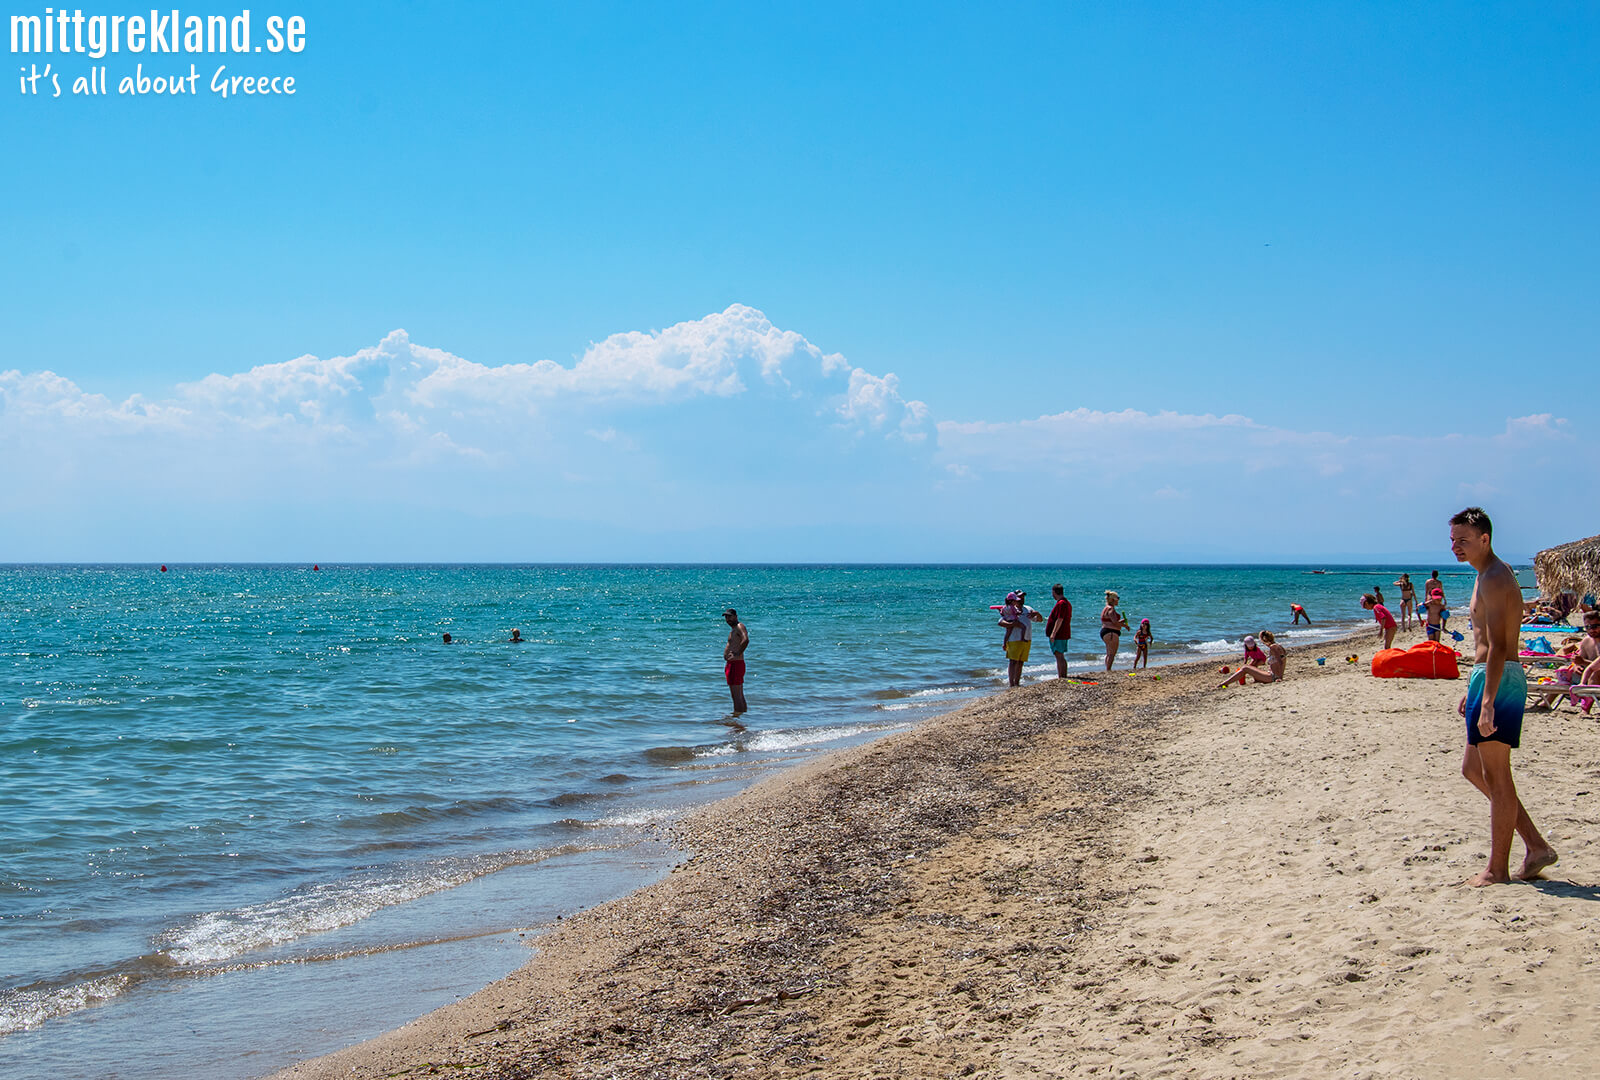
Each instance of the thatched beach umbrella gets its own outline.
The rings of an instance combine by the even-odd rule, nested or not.
[[[1594,536],[1538,552],[1533,560],[1540,593],[1546,597],[1554,597],[1565,591],[1571,591],[1581,597],[1589,594],[1600,595],[1600,536]]]

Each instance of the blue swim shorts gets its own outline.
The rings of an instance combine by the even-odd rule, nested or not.
[[[1071,644],[1069,637],[1060,639],[1050,639],[1051,651],[1056,654],[1063,654],[1068,652]]]
[[[1504,667],[1494,702],[1495,733],[1486,737],[1479,733],[1477,721],[1486,679],[1486,664],[1475,664],[1471,670],[1465,708],[1468,743],[1472,746],[1484,741],[1497,741],[1516,749],[1520,742],[1520,734],[1527,696],[1526,674],[1519,661],[1507,661]]]

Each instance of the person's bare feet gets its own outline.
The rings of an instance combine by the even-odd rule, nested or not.
[[[1500,884],[1509,883],[1511,879],[1507,877],[1495,877],[1487,868],[1465,882],[1466,887],[1479,888],[1494,884]]]
[[[1538,879],[1542,871],[1556,864],[1559,860],[1559,854],[1552,848],[1547,847],[1537,852],[1528,852],[1524,862],[1515,876],[1517,880],[1533,880]]]

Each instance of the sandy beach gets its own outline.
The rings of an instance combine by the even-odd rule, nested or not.
[[[1600,896],[1593,839],[1600,821],[1600,723],[1570,711],[1530,714],[1514,764],[1526,806],[1562,856],[1543,881],[1472,890],[1460,886],[1487,858],[1487,802],[1460,777],[1462,682],[1373,680],[1367,670],[1374,634],[1292,651],[1287,681],[1215,692],[1217,663],[1190,664],[1132,678],[1118,671],[1094,687],[1052,681],[994,695],[915,729],[778,776],[677,825],[675,838],[693,857],[657,885],[563,921],[524,969],[471,997],[380,1038],[282,1072],[278,1077],[774,1077],[1329,1076],[1350,1077],[1521,1076],[1581,1065],[1600,1051],[1591,998],[1600,972]]]

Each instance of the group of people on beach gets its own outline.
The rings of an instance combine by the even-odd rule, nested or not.
[[[1065,597],[1063,584],[1052,585],[1054,603],[1048,618],[1026,604],[1026,590],[1013,590],[1007,594],[1003,604],[994,606],[1000,611],[998,625],[1004,629],[1003,647],[1007,656],[1009,686],[1019,686],[1024,665],[1031,652],[1032,623],[1046,622],[1045,632],[1055,659],[1058,678],[1068,678],[1068,658],[1072,627],[1072,605]],[[1119,648],[1122,632],[1131,628],[1127,617],[1119,610],[1120,598],[1116,591],[1105,590],[1105,604],[1100,614],[1100,635],[1105,647],[1104,671],[1111,670]],[[1148,649],[1154,637],[1150,619],[1143,618],[1134,636],[1136,649],[1133,664],[1135,670],[1148,666]]]
[[[1460,771],[1490,802],[1491,849],[1486,867],[1467,883],[1474,886],[1510,881],[1509,859],[1512,835],[1521,835],[1527,851],[1515,878],[1534,879],[1560,858],[1536,827],[1521,802],[1511,773],[1510,751],[1518,747],[1527,698],[1526,674],[1518,657],[1524,607],[1515,573],[1492,550],[1492,523],[1483,509],[1471,506],[1450,518],[1450,541],[1455,557],[1478,571],[1468,610],[1474,635],[1474,661],[1466,690],[1456,708],[1465,721],[1467,741]],[[1033,625],[1043,622],[1060,677],[1066,677],[1073,608],[1059,583],[1052,587],[1054,604],[1048,617],[1028,605],[1025,589],[1009,591],[999,609],[1010,686],[1017,687],[1030,652]],[[1245,662],[1222,684],[1273,683],[1285,678],[1287,652],[1269,629],[1244,638]],[[1408,573],[1397,579],[1405,626],[1416,612],[1430,640],[1441,638],[1449,612],[1437,570],[1424,584],[1420,606]],[[732,608],[723,613],[730,630],[725,652],[726,676],[738,711],[743,712],[743,654],[750,637]],[[1111,671],[1123,632],[1131,628],[1116,591],[1106,590],[1099,631],[1106,646],[1105,671]],[[1600,681],[1600,610],[1585,610],[1585,639],[1573,645],[1574,663],[1583,662],[1582,678]],[[1362,597],[1362,607],[1373,611],[1386,647],[1391,646],[1398,626],[1377,585]],[[1136,637],[1136,666],[1149,663],[1150,620],[1142,619]],[[1311,620],[1302,606],[1291,605],[1295,623]]]
[[[1591,687],[1600,684],[1600,610],[1592,607],[1583,612],[1583,635],[1567,635],[1551,654],[1560,663],[1553,672],[1556,683],[1568,687]],[[1596,698],[1588,694],[1578,693],[1570,697],[1586,716],[1591,712]],[[1550,702],[1552,709],[1559,698],[1551,698]]]
[[[1434,641],[1442,640],[1450,613],[1446,605],[1445,597],[1438,570],[1434,570],[1424,585],[1425,600],[1420,604],[1416,602],[1416,591],[1408,573],[1403,573],[1393,584],[1400,589],[1400,620],[1396,620],[1392,612],[1386,607],[1380,586],[1375,584],[1371,592],[1363,594],[1360,605],[1373,613],[1385,649],[1391,648],[1398,629],[1410,629],[1414,615],[1417,622],[1422,622],[1427,640]]]

